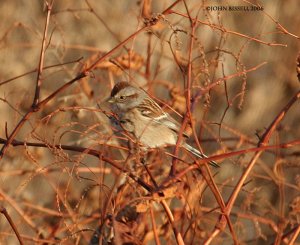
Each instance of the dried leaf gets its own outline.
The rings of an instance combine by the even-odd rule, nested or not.
[[[172,186],[167,188],[162,191],[161,191],[158,193],[154,193],[153,195],[153,199],[158,202],[160,202],[162,200],[168,199],[172,198],[176,196],[177,186],[175,185]]]
[[[116,60],[120,65],[122,68],[126,69],[139,70],[142,66],[144,62],[144,60],[142,56],[138,54],[133,51],[131,51],[127,53],[116,58]]]
[[[141,203],[137,204],[136,209],[137,212],[140,213],[144,213],[148,211],[149,207],[149,203],[147,202],[145,203]]]

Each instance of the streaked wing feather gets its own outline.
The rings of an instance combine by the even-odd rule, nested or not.
[[[143,116],[148,117],[152,119],[159,118],[163,118],[168,116],[166,114],[159,105],[154,101],[148,97],[146,97],[137,107],[141,112]]]
[[[173,118],[167,113],[162,110],[162,109],[156,102],[149,98],[145,98],[142,103],[138,106],[138,108],[141,112],[143,116],[147,117],[160,124],[162,124],[166,126],[172,130],[177,133],[180,131],[181,125]],[[186,137],[188,137],[188,135],[184,133],[182,134]]]

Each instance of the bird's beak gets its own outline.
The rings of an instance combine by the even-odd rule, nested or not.
[[[107,100],[107,102],[112,104],[113,103],[115,102],[115,98],[111,97],[110,96]]]

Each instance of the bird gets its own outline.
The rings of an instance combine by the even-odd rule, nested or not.
[[[130,133],[146,148],[157,148],[169,145],[176,145],[181,125],[171,116],[166,112],[142,89],[129,83],[129,82],[122,81],[115,84],[107,101],[111,104],[111,109],[118,117],[121,127],[126,131]],[[206,158],[208,157],[187,143],[186,142],[187,135],[183,134],[185,138],[180,145],[199,158]],[[209,161],[210,166],[219,167],[219,165],[214,161]]]

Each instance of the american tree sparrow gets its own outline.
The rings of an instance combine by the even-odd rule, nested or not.
[[[123,129],[130,133],[144,146],[148,148],[155,148],[170,145],[175,145],[177,141],[178,135],[180,128],[180,124],[160,107],[145,91],[126,82],[118,82],[111,91],[111,96],[108,101],[108,102],[112,104],[112,110],[118,115],[120,123]],[[199,158],[207,158],[207,156],[203,154],[185,142],[184,140],[180,145]],[[220,167],[217,163],[210,160],[209,164],[215,167]]]

